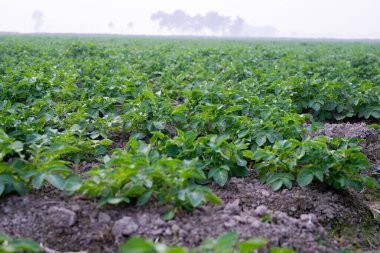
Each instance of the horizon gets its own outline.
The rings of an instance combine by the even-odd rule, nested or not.
[[[0,31],[0,36],[9,36],[13,35],[18,36],[42,36],[53,37],[57,36],[80,37],[91,37],[95,38],[99,37],[136,38],[156,38],[179,39],[201,39],[224,40],[243,40],[241,41],[249,40],[256,41],[254,40],[273,41],[319,41],[323,42],[324,41],[329,42],[327,41],[368,42],[380,42],[380,38],[348,38],[326,37],[253,37],[231,36],[205,35],[188,35],[184,34],[178,35],[171,35],[149,34],[128,34],[106,33],[70,33],[48,32],[34,32],[28,33],[9,31]]]

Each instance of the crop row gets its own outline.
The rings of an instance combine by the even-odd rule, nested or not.
[[[33,188],[40,189],[46,182],[61,190],[100,198],[100,204],[136,201],[139,206],[153,198],[162,203],[173,204],[164,217],[171,218],[178,207],[193,208],[207,201],[219,204],[219,200],[204,184],[213,181],[223,186],[231,176],[245,176],[255,170],[263,183],[270,184],[275,191],[283,187],[291,188],[296,181],[301,187],[318,180],[337,189],[350,187],[361,189],[366,185],[372,188],[379,186],[375,179],[360,172],[369,166],[357,139],[328,138],[324,136],[310,137],[310,133],[322,127],[315,119],[358,117],[379,119],[380,115],[379,98],[380,94],[378,44],[348,44],[270,42],[170,41],[134,39],[96,39],[11,37],[0,37],[0,195],[16,192],[22,193]],[[75,172],[85,160],[98,163],[84,177]]]

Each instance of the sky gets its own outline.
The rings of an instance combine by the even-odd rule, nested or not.
[[[160,11],[170,14],[177,10],[181,10],[190,16],[205,15],[209,12],[216,12],[220,15],[235,19],[240,16],[248,26],[257,28],[269,27],[278,31],[272,36],[284,37],[333,38],[356,39],[380,39],[380,0],[141,0],[137,1],[121,0],[0,0],[0,32],[14,32],[29,33],[36,32],[59,33],[99,33],[153,35],[181,35],[186,34],[191,35],[190,31],[169,30],[160,26],[158,21],[151,19],[152,14]],[[196,35],[226,35],[221,32],[217,33],[206,29]],[[253,36],[257,35],[253,29]]]

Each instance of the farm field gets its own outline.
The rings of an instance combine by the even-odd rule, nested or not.
[[[209,40],[202,39],[48,36],[4,36],[0,37],[0,236],[0,252],[39,252],[143,252],[188,252],[183,249],[175,248],[163,250],[159,244],[185,247],[200,252],[251,252],[256,248],[261,252],[378,252],[380,248],[379,235],[380,196],[379,192],[380,154],[380,42],[323,41]],[[13,241],[9,238],[28,238],[36,241]],[[199,247],[206,238],[219,238],[205,242]]]

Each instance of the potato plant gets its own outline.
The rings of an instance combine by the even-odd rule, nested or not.
[[[206,185],[212,181],[223,187],[232,176],[244,177],[255,170],[263,183],[269,183],[274,190],[295,185],[306,186],[316,180],[336,189],[351,187],[358,190],[366,186],[377,188],[378,181],[361,173],[369,165],[356,140],[346,139],[332,139],[322,136],[310,138],[309,134],[322,126],[317,120],[336,119],[380,119],[379,45],[375,43],[233,41],[198,41],[125,38],[97,38],[0,36],[0,195],[25,192],[32,189],[39,189],[47,184],[70,194],[83,194],[90,197],[99,197],[99,205],[127,202],[142,205],[152,199],[171,206],[164,217],[172,218],[178,208],[192,209],[208,201],[217,204],[219,200]],[[86,161],[98,164],[85,174],[76,170]]]

